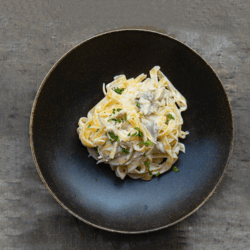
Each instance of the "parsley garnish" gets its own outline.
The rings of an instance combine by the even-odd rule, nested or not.
[[[143,141],[138,144],[144,144],[146,146],[151,145],[149,146],[153,146],[153,142],[149,140],[145,142],[143,142]]]
[[[175,119],[170,113],[166,116],[168,117],[166,123],[168,126],[168,122],[172,119],[175,120]],[[169,121],[169,119],[170,119],[170,120]]]
[[[108,140],[111,142],[112,145],[113,143],[112,139]]]
[[[109,119],[108,122],[111,121],[115,121],[116,123],[117,120],[113,118],[111,119]]]
[[[131,135],[132,136],[136,136],[137,134],[137,132]]]
[[[151,176],[152,174],[152,172],[150,170],[150,163],[149,162],[145,162],[144,165],[145,165],[149,168],[148,169],[149,172]]]
[[[120,123],[122,122],[121,119],[117,119],[117,122]]]
[[[123,109],[118,108],[117,111],[119,112]]]
[[[97,149],[97,153],[99,153],[98,147],[96,147]]]
[[[98,129],[95,131],[98,132],[100,130]]]
[[[177,172],[175,173],[179,172],[179,170],[175,165],[173,168],[174,172]]]
[[[159,172],[155,175],[157,178],[160,174],[160,172]]]
[[[91,124],[89,124],[88,127],[89,129],[91,126]]]
[[[112,132],[108,132],[108,133],[111,138],[112,139],[113,139],[118,142],[119,142],[119,137],[114,135],[114,133]]]
[[[131,136],[130,132],[127,136]]]
[[[114,108],[112,113],[115,114],[115,110]]]
[[[144,152],[143,156],[146,157],[146,154]]]
[[[99,179],[95,178],[96,181]]]
[[[128,155],[130,153],[127,149],[123,148],[122,149],[121,155],[123,152],[126,153]]]
[[[127,114],[125,117],[125,121],[127,122]]]
[[[116,93],[121,95],[124,90],[125,90],[125,88],[119,89],[121,88],[116,87],[118,88],[114,88],[114,90]]]
[[[139,137],[143,137],[143,134],[138,127],[133,128],[137,130],[138,130],[138,135]]]
[[[136,105],[139,109],[140,107],[140,106],[139,102],[136,102]]]
[[[175,119],[170,113],[167,115],[169,119],[171,119],[175,120]]]

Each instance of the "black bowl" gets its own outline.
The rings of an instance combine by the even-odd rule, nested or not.
[[[39,174],[46,187],[61,206],[77,218],[93,226],[113,232],[128,233],[138,233],[155,231],[172,225],[186,218],[198,209],[213,193],[221,181],[228,165],[233,146],[233,120],[230,105],[224,89],[218,77],[207,63],[196,53],[188,47],[174,39],[159,33],[141,30],[122,30],[98,35],[78,45],[61,58],[50,71],[43,81],[35,99],[31,116],[30,129],[32,154]],[[149,70],[155,65],[159,65],[164,73],[187,100],[188,108],[183,114],[184,122],[183,130],[191,131],[184,141],[186,148],[186,154],[181,153],[176,165],[179,169],[178,173],[170,171],[150,181],[134,180],[127,177],[123,180],[118,179],[109,166],[104,164],[96,165],[96,161],[92,158],[88,158],[87,149],[81,144],[76,132],[78,119],[83,116],[98,102],[103,98],[102,87],[103,82],[110,83],[115,75],[124,74],[129,78],[144,73],[148,74]]]

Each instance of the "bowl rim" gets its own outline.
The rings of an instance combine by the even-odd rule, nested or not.
[[[226,173],[232,156],[234,144],[234,136],[235,132],[234,123],[234,119],[232,110],[228,96],[224,87],[220,79],[214,70],[206,61],[206,60],[202,57],[194,50],[187,45],[174,38],[169,35],[156,31],[144,29],[131,29],[118,29],[100,33],[80,42],[68,51],[62,56],[58,59],[45,76],[40,85],[38,89],[31,109],[29,129],[31,151],[36,168],[39,175],[43,183],[54,199],[68,212],[73,216],[83,222],[96,228],[112,232],[124,234],[139,234],[152,232],[167,228],[176,224],[180,222],[188,217],[194,213],[206,203],[210,197],[214,194],[216,189],[217,189]],[[63,59],[74,50],[83,44],[93,39],[106,35],[114,33],[122,32],[126,32],[128,31],[143,32],[156,34],[173,40],[178,43],[188,48],[206,63],[208,67],[212,70],[221,86],[225,94],[230,112],[232,119],[232,130],[230,146],[230,151],[223,172],[218,181],[213,189],[201,203],[194,209],[189,213],[178,220],[163,226],[151,229],[144,230],[138,231],[126,231],[118,230],[97,225],[83,218],[75,213],[62,203],[56,195],[50,188],[42,174],[36,157],[33,140],[33,126],[34,114],[36,110],[37,102],[44,85],[52,72]]]

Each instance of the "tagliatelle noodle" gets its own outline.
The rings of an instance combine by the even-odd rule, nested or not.
[[[150,70],[150,79],[144,73],[135,78],[128,79],[123,75],[116,76],[112,82],[107,85],[103,84],[103,90],[105,97],[88,112],[87,117],[82,117],[79,119],[77,132],[83,145],[87,147],[89,152],[99,163],[103,162],[109,164],[112,170],[122,179],[127,175],[135,179],[140,178],[144,180],[150,180],[152,176],[162,174],[170,169],[173,164],[177,161],[180,150],[185,153],[185,145],[179,142],[179,138],[184,139],[188,133],[181,130],[183,123],[181,112],[187,109],[186,99],[181,94],[161,71],[159,66],[156,66]]]

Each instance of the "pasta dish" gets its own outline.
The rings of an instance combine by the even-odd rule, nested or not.
[[[102,163],[109,164],[112,170],[122,179],[127,175],[134,179],[150,180],[154,176],[158,176],[169,170],[177,160],[180,151],[185,152],[185,145],[179,141],[179,138],[184,139],[188,133],[181,130],[183,122],[181,112],[187,109],[186,99],[176,89],[165,75],[160,70],[160,66],[156,66],[150,70],[150,77],[148,78],[144,73],[135,78],[127,79],[125,75],[116,76],[112,82],[107,85],[103,84],[103,90],[105,97],[88,112],[87,117],[80,117],[77,131],[82,144],[87,147],[90,155],[97,160],[97,164]]]

